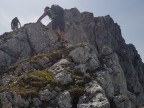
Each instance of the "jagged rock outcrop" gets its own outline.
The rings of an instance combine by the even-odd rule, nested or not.
[[[86,84],[86,92],[90,94],[86,96],[82,96],[79,100],[79,102],[77,106],[79,108],[110,108],[110,106],[109,102],[106,97],[105,94],[105,93],[99,84],[95,81],[94,82],[90,82],[87,86]]]
[[[67,47],[61,50],[57,35],[50,30],[50,25],[47,27],[41,24],[30,23],[25,25],[17,32],[4,33],[0,38],[0,78],[1,76],[0,85],[0,108],[10,108],[12,107],[17,108],[23,107],[26,108],[30,107],[33,108],[142,108],[144,105],[144,65],[134,45],[130,44],[126,44],[122,37],[120,28],[118,24],[114,22],[112,18],[108,15],[103,17],[94,17],[92,13],[86,12],[80,13],[75,7],[69,10],[65,10],[65,21],[66,29],[65,38],[68,42]]]

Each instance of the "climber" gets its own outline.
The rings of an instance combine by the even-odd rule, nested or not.
[[[11,22],[11,28],[14,32],[16,30],[17,32],[18,28],[18,22],[19,24],[21,29],[21,23],[20,23],[18,18],[16,16]]]
[[[43,15],[36,21],[39,22],[47,15],[49,16],[49,17],[52,21],[52,28],[53,32],[57,34],[59,37],[60,35],[61,47],[65,47],[65,42],[64,38],[65,30],[64,15],[64,11],[63,8],[58,5],[52,5],[51,8],[47,6],[48,7],[45,7]],[[60,32],[57,31],[58,27],[59,29]]]

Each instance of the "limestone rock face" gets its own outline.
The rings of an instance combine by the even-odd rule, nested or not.
[[[71,102],[71,100],[70,93],[66,91],[62,93],[58,96],[58,104],[60,108],[71,108],[72,107]]]
[[[72,82],[72,80],[71,73],[63,68],[62,65],[68,65],[71,63],[65,59],[61,59],[59,62],[50,67],[51,72],[52,71],[55,76],[55,80],[59,82],[60,84],[65,85],[71,82]]]
[[[143,108],[144,102],[144,65],[134,45],[130,44],[126,44],[121,34],[120,26],[116,23],[113,20],[108,14],[107,16],[95,17],[92,13],[86,12],[80,12],[75,8],[65,10],[65,38],[67,41],[66,48],[60,48],[60,43],[56,34],[50,30],[51,24],[47,27],[40,23],[30,23],[25,25],[17,32],[12,32],[6,33],[0,36],[0,108]]]
[[[0,62],[1,60],[0,69],[2,71],[4,71],[6,67],[16,62],[16,61],[24,59],[36,54],[41,53],[39,52],[49,51],[53,49],[51,48],[58,47],[59,42],[57,42],[57,36],[51,32],[47,32],[49,31],[43,25],[39,24],[27,24],[17,33],[10,33],[5,37],[1,36],[0,45],[0,57],[1,55]],[[11,38],[6,38],[9,37]]]
[[[88,69],[94,70],[94,69],[98,68],[100,64],[99,63],[98,56],[96,52],[96,48],[95,50],[94,48],[90,46],[84,46],[86,45],[78,47],[74,50],[72,51],[71,51],[69,55],[75,63],[81,64],[85,65],[86,70],[85,71]]]
[[[2,108],[11,108],[13,106],[17,108],[18,107],[28,107],[29,105],[29,101],[24,99],[19,95],[15,92],[12,93],[4,92],[0,94],[0,98],[2,103]]]
[[[88,96],[84,96],[80,97],[79,102],[77,106],[79,108],[110,108],[110,106],[109,102],[106,97],[105,94],[105,93],[101,87],[98,83],[94,81],[94,82],[89,83],[86,87],[85,90],[86,88],[86,92],[90,93],[89,94]]]

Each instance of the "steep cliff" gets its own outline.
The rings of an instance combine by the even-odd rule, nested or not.
[[[3,34],[0,38],[0,78],[1,76],[0,85],[0,107],[5,108],[42,108],[142,108],[144,104],[144,65],[134,45],[130,44],[126,44],[121,34],[120,26],[114,22],[112,18],[108,15],[103,17],[94,17],[92,13],[86,12],[80,13],[75,7],[69,10],[65,10],[65,23],[66,29],[65,38],[68,42],[66,48],[60,48],[60,43],[56,34],[51,31],[51,25],[45,26],[41,24],[32,23],[24,25],[18,32],[12,32]]]

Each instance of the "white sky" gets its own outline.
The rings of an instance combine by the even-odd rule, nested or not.
[[[144,47],[143,49],[144,41],[143,43],[144,37],[144,0],[95,0],[1,0],[0,7],[0,35],[4,33],[5,32],[9,32],[10,30],[10,24],[12,19],[17,16],[23,26],[25,23],[36,22],[39,17],[43,12],[45,6],[50,6],[53,4],[57,4],[67,9],[73,8],[74,7],[78,8],[81,12],[86,11],[92,12],[96,16],[104,16],[109,14],[114,20],[116,22],[120,25],[122,32],[122,34],[127,43],[131,43],[134,44],[144,62]],[[49,21],[48,17],[43,20],[44,25],[45,23],[46,25]]]

